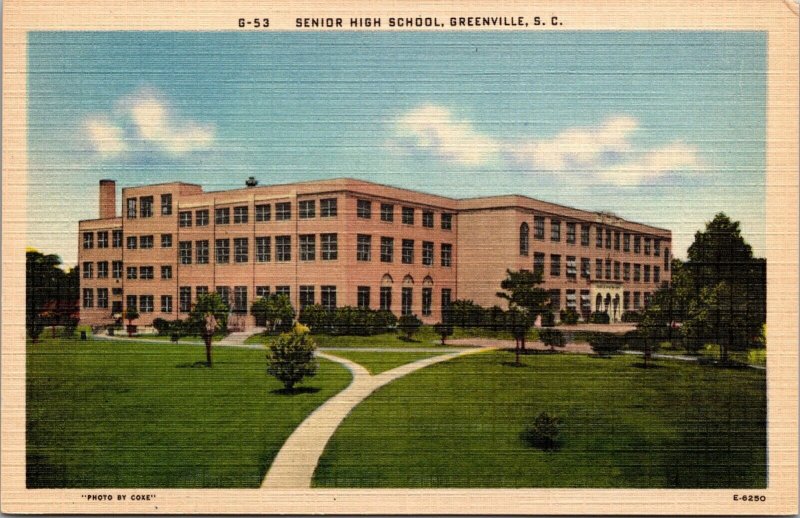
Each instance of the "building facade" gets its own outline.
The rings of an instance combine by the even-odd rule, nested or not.
[[[508,268],[540,270],[554,310],[573,308],[587,318],[591,311],[605,311],[617,321],[625,310],[640,309],[659,286],[670,281],[671,233],[667,230],[627,221],[610,214],[584,211],[520,196],[454,199],[352,179],[337,179],[280,185],[259,186],[205,193],[200,185],[179,182],[122,188],[122,216],[116,214],[115,181],[100,181],[99,218],[79,222],[79,263],[81,274],[81,322],[92,325],[112,324],[128,306],[139,309],[137,324],[148,325],[156,318],[185,318],[198,295],[215,291],[231,306],[230,327],[245,328],[255,325],[249,310],[253,300],[270,293],[286,293],[297,311],[309,304],[366,307],[419,316],[427,324],[441,320],[442,309],[455,299],[468,299],[488,307],[502,302],[495,296]]]

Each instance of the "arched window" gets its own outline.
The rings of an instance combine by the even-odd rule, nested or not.
[[[519,242],[519,251],[520,255],[525,256],[529,256],[529,227],[527,223],[523,222],[520,227]]]
[[[381,286],[388,287],[392,286],[393,282],[392,276],[387,273],[388,274],[384,274],[381,280]]]
[[[669,248],[665,248],[664,251],[664,271],[669,271],[670,267],[670,252]]]
[[[432,277],[428,276],[426,276],[423,280],[423,286],[426,287],[432,287],[434,283]]]
[[[595,310],[597,312],[601,312],[602,310],[602,296],[599,292],[596,297],[596,301]]]
[[[414,285],[414,281],[412,276],[410,275],[406,275],[403,280],[403,286],[409,287]]]

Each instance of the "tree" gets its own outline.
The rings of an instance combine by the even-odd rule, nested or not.
[[[527,334],[531,326],[531,322],[527,315],[519,308],[508,309],[505,320],[507,329],[515,339],[515,362],[518,366],[520,363],[519,359],[520,353],[520,343],[524,341]]]
[[[206,362],[208,367],[212,367],[212,344],[213,336],[216,331],[220,330],[224,332],[227,328],[227,320],[229,311],[229,307],[224,301],[220,295],[216,293],[209,293],[199,296],[190,312],[188,319],[188,328],[203,337],[206,350]]]
[[[315,356],[316,344],[310,333],[308,328],[298,323],[291,331],[280,335],[270,346],[267,354],[268,368],[268,373],[282,382],[286,391],[291,392],[296,384],[306,377],[315,376],[318,366]]]
[[[398,323],[398,327],[401,332],[405,334],[407,339],[410,340],[414,337],[413,336],[419,329],[422,325],[422,321],[415,315],[411,314],[412,315],[404,315],[399,318]]]
[[[133,320],[139,318],[139,312],[135,306],[129,306],[126,310],[125,314],[125,318],[128,322],[127,332],[129,337],[132,336],[134,331]]]
[[[262,323],[266,327],[268,331],[285,331],[290,329],[295,316],[295,312],[287,295],[281,294],[270,294],[270,295],[256,299],[251,307],[251,312],[256,318],[257,322]]]
[[[42,318],[37,315],[32,318],[27,330],[29,335],[31,339],[34,344],[38,342],[38,339],[44,329],[44,323]]]
[[[682,299],[676,286],[663,286],[654,293],[648,305],[638,316],[636,333],[628,338],[640,343],[643,349],[644,359],[644,368],[648,367],[648,362],[659,347],[661,342],[673,342],[680,338],[676,318],[684,312],[683,307],[685,303]]]
[[[39,325],[34,322],[35,318],[44,319],[43,313],[47,315],[46,319],[52,327],[71,314],[77,306],[79,283],[78,273],[75,267],[66,273],[61,267],[62,263],[60,257],[54,254],[45,254],[33,249],[26,249],[26,326],[30,334],[33,325]]]
[[[439,323],[434,324],[433,328],[437,335],[441,336],[441,345],[444,347],[446,338],[453,335],[454,330],[452,324],[439,322]]]
[[[549,300],[549,294],[537,286],[543,283],[541,273],[523,269],[518,271],[507,270],[507,277],[501,283],[502,291],[496,293],[497,297],[506,300],[510,309],[520,309],[523,315],[531,323],[535,321],[538,315],[544,311],[546,304]],[[517,343],[525,351],[525,334]],[[520,321],[514,324],[520,326]]]
[[[551,352],[555,352],[555,347],[562,348],[566,346],[566,341],[564,335],[560,330],[554,329],[542,329],[539,333],[539,338],[545,345],[550,347]]]
[[[750,347],[758,344],[761,328],[753,330],[747,302],[728,282],[721,282],[714,286],[703,288],[699,298],[691,302],[689,310],[689,318],[684,324],[685,332],[694,340],[703,339],[719,345],[720,351],[720,361],[724,363],[728,361],[729,351],[734,350],[746,350]]]

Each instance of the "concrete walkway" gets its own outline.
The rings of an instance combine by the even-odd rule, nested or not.
[[[252,328],[246,331],[236,332],[232,332],[225,336],[218,342],[215,345],[229,346],[234,345],[245,345],[245,340],[251,336],[261,333],[267,329],[256,327],[256,328]]]
[[[293,489],[310,488],[315,469],[327,443],[347,415],[362,401],[379,388],[394,380],[430,365],[464,355],[489,350],[485,348],[473,348],[473,349],[445,352],[441,355],[409,363],[373,376],[363,367],[349,360],[324,353],[318,353],[319,357],[342,364],[352,372],[354,378],[349,386],[319,407],[297,427],[284,444],[271,465],[262,484],[262,489]]]

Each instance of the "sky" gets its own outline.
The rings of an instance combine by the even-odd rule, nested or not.
[[[121,187],[173,181],[200,183],[207,191],[240,187],[251,174],[264,184],[349,176],[458,198],[514,193],[585,209],[611,211],[622,217],[671,229],[675,256],[684,257],[695,233],[720,210],[737,220],[757,255],[765,254],[765,163],[766,35],[758,32],[440,32],[48,32],[28,33],[28,245],[61,256],[68,267],[77,262],[78,220],[98,217],[97,181],[114,178]]]

